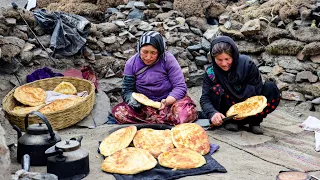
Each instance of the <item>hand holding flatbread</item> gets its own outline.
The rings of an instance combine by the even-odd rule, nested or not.
[[[262,112],[263,110],[267,105],[267,100],[265,96],[253,96],[242,102],[232,105],[227,112],[226,115],[229,116],[236,114],[238,114],[239,115],[235,116],[235,120],[239,119],[240,120],[249,116],[252,116]]]
[[[183,148],[175,148],[163,153],[159,155],[158,160],[160,165],[166,167],[176,169],[188,169],[197,168],[202,166],[207,163],[205,159],[202,155],[195,151],[193,151],[189,149]]]
[[[105,159],[101,165],[101,169],[104,171],[111,173],[126,174],[136,174],[154,168],[157,164],[157,160],[146,150],[138,148],[132,147],[127,147],[129,148],[122,149],[114,153],[110,156]]]
[[[161,103],[159,102],[154,101],[150,99],[146,96],[144,94],[133,92],[132,95],[133,98],[140,103],[144,105],[153,107],[157,109],[160,109],[161,107]]]

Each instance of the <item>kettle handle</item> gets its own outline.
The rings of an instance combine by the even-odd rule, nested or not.
[[[24,122],[25,120],[25,130],[27,130],[28,124],[28,119],[29,115],[33,114],[37,116],[47,125],[51,138],[52,139],[54,139],[55,135],[55,133],[54,133],[51,125],[45,116],[41,113],[37,111],[33,111],[29,113],[25,116]]]

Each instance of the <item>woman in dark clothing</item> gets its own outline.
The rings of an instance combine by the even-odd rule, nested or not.
[[[200,101],[201,106],[203,111],[203,115],[210,119],[212,124],[216,126],[222,125],[222,118],[224,118],[227,111],[233,104],[241,102],[252,96],[259,95],[264,95],[267,99],[267,107],[260,113],[241,120],[231,120],[224,124],[225,128],[232,131],[238,131],[239,127],[246,124],[249,124],[249,129],[256,134],[263,134],[263,130],[260,128],[260,124],[267,114],[272,112],[278,106],[280,99],[280,94],[278,89],[274,82],[270,81],[263,83],[260,73],[258,69],[248,56],[239,54],[238,49],[234,41],[230,37],[224,36],[219,36],[211,44],[211,57],[213,60],[213,65],[209,67],[204,75],[202,94]]]

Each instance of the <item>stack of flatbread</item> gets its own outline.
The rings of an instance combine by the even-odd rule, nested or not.
[[[101,169],[106,172],[124,174],[134,174],[154,168],[156,166],[157,162],[155,158],[158,158],[159,164],[162,166],[174,169],[188,169],[197,168],[203,166],[206,162],[205,158],[202,156],[208,153],[210,149],[209,140],[207,133],[202,127],[194,123],[187,123],[178,125],[170,130],[156,130],[149,128],[143,128],[137,131],[136,126],[131,126],[117,130],[105,138],[100,145],[100,153],[106,157],[101,166]],[[133,142],[133,147],[128,147]]]
[[[41,88],[34,87],[28,86],[20,86],[14,91],[14,95],[13,95],[17,101],[24,105],[19,105],[15,107],[12,111],[12,112],[20,115],[24,115],[33,111],[38,111],[45,114],[54,112],[65,109],[72,106],[77,103],[83,99],[82,97],[75,96],[71,98],[61,99],[56,100],[48,104],[45,103],[47,96],[45,91]],[[68,82],[61,82],[59,85],[54,88],[54,91],[59,93],[71,95],[72,94],[76,94],[77,92],[76,88],[70,83]]]
[[[227,116],[231,116],[237,114],[239,114],[234,118],[244,118],[255,115],[262,112],[263,110],[267,105],[267,100],[265,96],[253,96],[242,102],[232,105],[229,109],[226,114]]]

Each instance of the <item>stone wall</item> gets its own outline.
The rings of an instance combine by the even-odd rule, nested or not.
[[[183,71],[188,87],[201,86],[204,71],[212,62],[207,57],[211,42],[217,35],[228,35],[234,38],[239,47],[240,52],[249,55],[259,68],[264,79],[274,79],[282,93],[282,98],[286,100],[295,101],[299,104],[305,104],[308,110],[320,111],[320,80],[320,30],[317,26],[317,21],[311,11],[316,10],[316,6],[307,6],[295,16],[289,16],[283,20],[279,15],[279,9],[271,15],[258,18],[253,17],[247,14],[259,7],[268,7],[264,4],[272,2],[268,1],[261,4],[251,4],[235,10],[233,3],[220,4],[219,9],[222,14],[216,15],[218,24],[210,25],[205,17],[185,16],[182,12],[174,10],[174,3],[167,1],[162,1],[158,4],[131,1],[126,4],[107,9],[104,21],[100,23],[92,23],[86,45],[81,52],[71,57],[65,57],[58,54],[53,55],[54,60],[60,65],[57,70],[61,71],[70,67],[79,67],[84,64],[90,64],[98,74],[101,84],[100,88],[108,93],[119,93],[121,86],[121,80],[125,63],[127,59],[136,53],[136,43],[138,39],[145,31],[154,30],[158,31],[166,38],[167,50],[175,55]],[[0,16],[0,70],[7,78],[0,79],[4,84],[8,84],[12,87],[17,84],[13,75],[19,73],[20,83],[25,82],[25,72],[30,73],[35,69],[47,65],[53,65],[48,59],[49,54],[41,48],[39,44],[30,32],[16,11],[12,9],[2,9]],[[22,15],[27,18],[28,22],[46,48],[48,52],[52,53],[50,46],[50,34],[44,32],[29,11]],[[8,86],[0,86],[0,90],[5,94],[9,90]],[[110,97],[112,101],[117,101],[117,97]],[[214,11],[215,6],[210,6]]]

